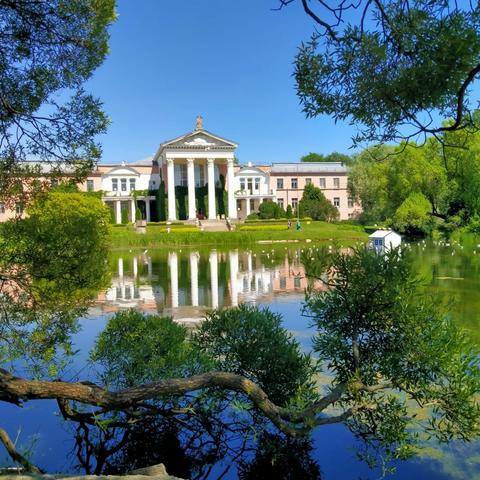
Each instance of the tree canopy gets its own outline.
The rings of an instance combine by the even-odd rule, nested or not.
[[[301,217],[310,217],[315,220],[332,221],[339,217],[338,209],[326,198],[320,188],[316,187],[312,184],[309,184],[305,186],[302,197],[299,203],[299,212]]]
[[[330,115],[336,120],[348,121],[358,127],[358,133],[354,138],[354,143],[365,141],[382,143],[410,139],[462,129],[476,129],[476,123],[472,114],[477,102],[475,91],[471,88],[480,71],[480,8],[478,3],[420,0],[415,2],[390,0],[366,1],[347,3],[341,1],[301,0],[304,10],[315,23],[315,31],[309,41],[301,45],[295,60],[295,76],[297,92],[304,112],[310,117],[322,114]],[[290,4],[295,0],[279,0],[279,9]],[[454,119],[447,125],[442,123],[442,119]]]
[[[337,152],[333,152],[329,154],[325,155],[317,153],[310,152],[310,153],[301,157],[301,162],[340,162],[345,164],[349,164],[351,160],[351,156]]]
[[[41,163],[49,163],[48,174],[66,174],[80,178],[91,171],[101,152],[96,136],[106,130],[107,118],[103,112],[100,100],[85,92],[82,86],[91,76],[93,72],[104,60],[108,52],[108,27],[115,18],[114,0],[84,0],[72,1],[54,0],[48,1],[0,0],[0,42],[2,46],[2,56],[0,62],[0,174],[2,181],[2,196],[12,195],[11,187],[19,179],[23,181],[29,176],[46,172]],[[22,163],[26,159],[38,162]]]

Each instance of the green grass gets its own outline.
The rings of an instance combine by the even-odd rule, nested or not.
[[[111,229],[111,242],[113,248],[132,248],[209,245],[214,246],[241,246],[255,243],[259,241],[279,241],[283,240],[304,242],[308,240],[315,242],[336,242],[342,245],[352,245],[357,242],[366,241],[367,236],[362,227],[356,225],[338,224],[311,221],[302,223],[302,230],[296,232],[294,223],[292,221],[292,229],[288,230],[285,225],[267,224],[239,225],[236,231],[228,232],[201,232],[186,226],[172,226],[170,233],[167,233],[166,226],[148,226],[146,234],[137,234],[132,227],[117,227]]]

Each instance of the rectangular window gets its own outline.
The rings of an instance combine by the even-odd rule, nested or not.
[[[299,277],[294,277],[294,288],[301,288],[301,278]]]
[[[310,178],[306,178],[305,181],[305,185],[309,185],[312,184],[312,179]]]
[[[87,191],[90,192],[94,191],[94,181],[91,179],[87,179]]]
[[[284,200],[283,198],[279,198],[278,200],[277,198],[277,203],[279,207],[284,208]]]
[[[254,211],[255,207],[255,200],[253,199],[248,200],[250,201],[250,210],[253,211]]]
[[[242,178],[240,180],[240,190],[243,191],[245,190],[245,180],[246,179]]]
[[[340,180],[339,178],[335,178],[333,179],[334,187],[335,189],[339,189],[340,187]]]
[[[182,164],[182,165],[177,166],[179,167],[180,177],[180,185],[183,186],[187,186],[188,184],[188,176],[187,165]]]
[[[249,193],[252,193],[253,191],[253,183],[252,178],[248,178],[247,181],[247,188]]]
[[[242,206],[242,201],[237,199],[236,203],[237,205],[237,211],[240,211]]]
[[[277,189],[283,189],[284,187],[284,182],[283,178],[277,178]]]
[[[23,205],[20,203],[16,203],[15,210],[17,215],[18,214],[22,214],[23,212]]]
[[[349,197],[348,200],[348,208],[353,208],[354,204],[353,198]]]
[[[320,178],[319,181],[319,185],[321,189],[325,189],[326,187],[326,179],[324,178]]]
[[[127,191],[127,179],[123,178],[121,180],[121,189],[122,193],[123,191]]]
[[[348,213],[348,219],[352,219],[353,217],[353,213]]]
[[[293,209],[296,210],[298,206],[298,199],[296,198],[292,198],[291,203]]]
[[[5,213],[5,205],[2,203],[0,203],[0,212],[1,214]]]
[[[130,177],[129,182],[130,191],[134,191],[135,189],[136,183],[136,179],[132,178],[131,179]]]
[[[298,187],[298,179],[296,178],[292,178],[291,181],[291,188],[293,189],[297,189]]]
[[[336,207],[340,207],[340,198],[338,197],[334,197],[333,201],[333,205]]]
[[[255,191],[259,191],[260,187],[260,178],[256,177],[255,180]]]
[[[374,239],[374,242],[375,246],[381,246],[382,244],[382,239]]]
[[[112,179],[112,191],[116,192],[117,190],[118,192],[118,179]]]
[[[286,277],[282,276],[281,278],[280,276],[280,289],[286,289],[287,282],[286,281]]]

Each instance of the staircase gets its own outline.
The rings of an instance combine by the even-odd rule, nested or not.
[[[201,225],[201,229],[206,232],[213,232],[228,231],[227,225],[225,220],[202,220],[200,221]]]

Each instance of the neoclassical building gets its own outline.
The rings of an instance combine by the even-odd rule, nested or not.
[[[227,218],[243,220],[251,213],[258,211],[260,204],[265,201],[274,201],[284,208],[290,205],[295,211],[307,184],[311,183],[320,188],[328,199],[338,208],[341,220],[355,218],[362,210],[348,195],[348,169],[343,163],[275,163],[268,165],[237,165],[235,154],[237,143],[205,130],[202,117],[197,117],[195,130],[160,144],[154,156],[137,162],[113,164],[100,163],[79,187],[83,191],[102,191],[102,199],[111,209],[113,221],[118,224],[138,220],[139,216],[148,222],[161,220],[194,222],[197,218],[214,220]],[[0,202],[0,222],[23,214],[21,205],[9,210]]]

